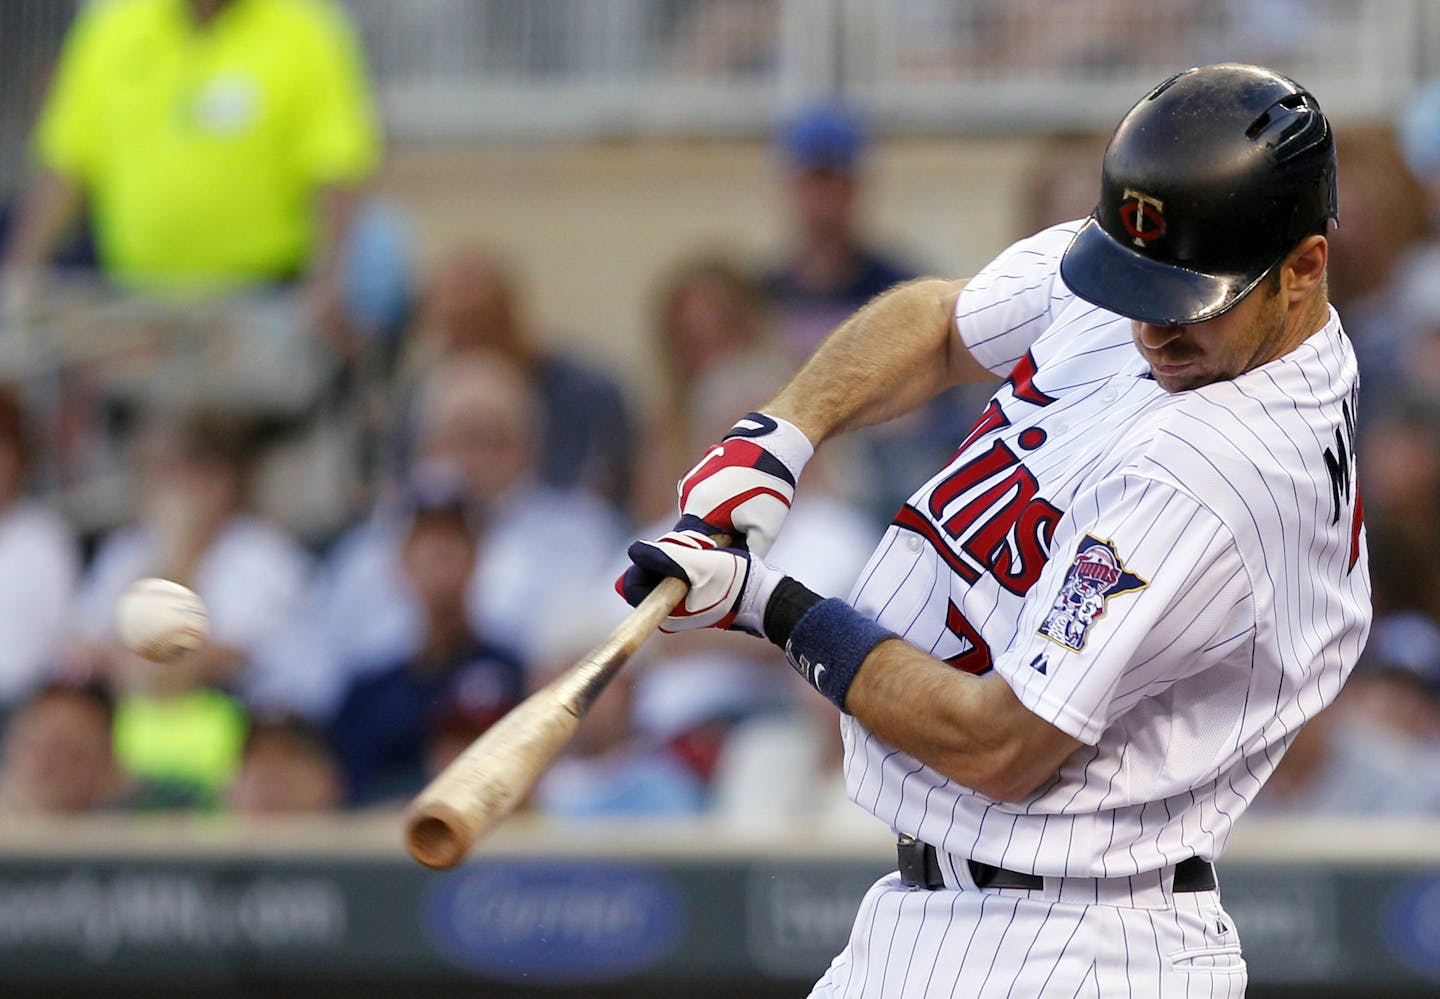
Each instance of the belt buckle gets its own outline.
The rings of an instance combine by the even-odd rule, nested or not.
[[[897,850],[898,870],[902,883],[913,890],[926,886],[925,871],[924,845],[913,837],[906,834],[900,834],[897,841]]]
[[[897,841],[897,857],[899,874],[903,884],[912,889],[920,889],[933,890],[944,887],[944,881],[939,869],[937,853],[932,847],[906,834],[899,834]]]

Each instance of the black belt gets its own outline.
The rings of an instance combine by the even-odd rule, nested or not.
[[[908,887],[932,890],[945,887],[935,848],[902,833],[898,843],[899,873],[903,884]],[[977,887],[983,889],[1018,889],[1035,890],[1044,888],[1044,877],[1035,874],[1013,871],[967,859],[967,865]],[[1198,857],[1192,857],[1178,863],[1175,868],[1173,891],[1179,893],[1210,891],[1217,887],[1214,869],[1210,863]]]

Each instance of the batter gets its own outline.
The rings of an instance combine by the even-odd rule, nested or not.
[[[633,603],[666,574],[688,578],[692,589],[666,627],[727,627],[762,635],[781,646],[798,672],[841,709],[849,795],[897,832],[897,872],[878,881],[862,901],[848,945],[813,989],[816,997],[1023,996],[1242,996],[1247,978],[1238,935],[1221,902],[1214,860],[1301,725],[1333,699],[1360,654],[1370,623],[1369,579],[1353,442],[1358,380],[1354,354],[1324,291],[1328,224],[1336,218],[1334,136],[1314,97],[1289,79],[1259,67],[1226,64],[1190,70],[1162,83],[1121,121],[1106,153],[1100,202],[1091,218],[1055,227],[1013,245],[969,281],[921,281],[892,290],[846,321],[770,404],[745,419],[681,481],[681,522],[660,540],[636,543],[621,589]],[[951,461],[905,503],[846,601],[824,600],[764,563],[813,444],[908,409],[955,381],[1006,377]],[[707,535],[720,531],[751,539],[747,547],[717,548]]]

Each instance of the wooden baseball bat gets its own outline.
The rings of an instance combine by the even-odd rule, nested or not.
[[[527,698],[476,739],[410,803],[406,818],[405,839],[410,854],[422,864],[439,870],[458,864],[477,840],[490,832],[519,804],[567,745],[591,705],[634,652],[683,599],[689,587],[685,580],[665,578],[602,642],[550,683]]]

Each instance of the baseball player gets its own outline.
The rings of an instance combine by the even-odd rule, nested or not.
[[[822,997],[1019,996],[1241,996],[1247,979],[1238,936],[1220,901],[1213,861],[1301,725],[1334,698],[1362,649],[1369,626],[1369,583],[1354,451],[1357,374],[1353,351],[1326,296],[1327,224],[1336,218],[1334,136],[1314,97],[1291,80],[1259,67],[1228,64],[1188,70],[1159,85],[1122,119],[1105,154],[1099,204],[1090,219],[1057,226],[1014,244],[968,281],[903,284],[865,307],[834,332],[771,403],[745,418],[680,481],[681,521],[669,535],[633,545],[621,591],[634,603],[664,575],[688,578],[692,589],[665,626],[739,628],[779,644],[796,670],[841,710],[848,794],[898,833],[898,872],[879,880],[862,900],[850,940],[812,992]],[[813,446],[842,431],[897,415],[954,382],[1006,376],[951,460],[901,508],[847,600],[822,599],[763,563]],[[716,548],[715,531],[745,539],[742,547]]]

